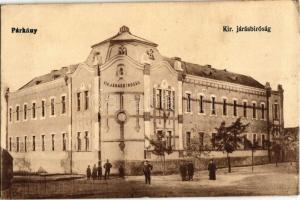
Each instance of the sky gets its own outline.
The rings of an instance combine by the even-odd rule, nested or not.
[[[12,91],[16,90],[33,78],[50,72],[51,70],[85,61],[91,49],[91,45],[95,44],[108,38],[117,33],[122,25],[128,26],[133,34],[159,44],[158,49],[162,55],[170,57],[180,57],[185,61],[200,64],[209,64],[218,69],[222,69],[251,76],[263,84],[270,82],[273,89],[277,89],[277,84],[282,84],[284,89],[284,115],[286,127],[298,126],[299,62],[299,29],[297,8],[293,1],[260,1],[254,2],[250,1],[232,2],[174,3],[116,3],[49,5],[18,5],[2,7],[1,26],[1,86],[2,92],[7,86]],[[271,32],[244,32],[240,33],[230,32],[223,32],[223,26],[229,25],[234,28],[239,25],[244,26],[271,26]],[[38,28],[37,34],[11,34],[11,27]],[[2,103],[2,116],[4,111]]]

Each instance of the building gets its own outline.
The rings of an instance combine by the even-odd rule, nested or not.
[[[7,148],[12,154],[14,158],[14,170],[27,170],[36,171],[42,168],[50,173],[84,173],[88,164],[92,165],[109,158],[115,168],[121,163],[125,163],[128,173],[134,173],[135,168],[144,158],[154,161],[158,158],[151,153],[151,146],[146,138],[152,138],[158,133],[164,133],[167,144],[173,147],[173,153],[167,156],[167,161],[185,158],[185,151],[193,140],[210,145],[212,149],[215,129],[224,119],[228,124],[240,117],[246,122],[251,122],[246,135],[247,139],[256,140],[264,147],[256,155],[266,157],[265,141],[269,140],[270,123],[278,135],[284,127],[283,108],[283,91],[282,86],[278,85],[277,91],[272,90],[269,84],[263,85],[251,77],[222,70],[216,69],[209,65],[199,65],[186,62],[177,57],[173,58],[168,58],[160,54],[155,43],[146,40],[132,34],[127,26],[122,26],[116,35],[93,46],[90,53],[84,62],[74,65],[63,67],[48,74],[34,78],[18,90],[7,94],[8,109],[7,116],[8,123]],[[239,157],[248,156],[247,151],[242,149],[234,154]],[[213,157],[225,157],[221,152],[214,152]]]

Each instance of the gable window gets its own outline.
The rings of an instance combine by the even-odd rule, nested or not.
[[[237,100],[233,100],[233,115],[236,116],[237,116]]]
[[[28,119],[27,118],[27,104],[24,104],[23,111],[24,109],[24,120]]]
[[[261,119],[265,119],[265,104],[262,103],[261,106]]]
[[[80,108],[81,104],[81,94],[79,91],[77,94],[77,111],[80,111],[81,107]]]
[[[54,116],[55,114],[55,99],[53,98],[51,98],[50,103],[50,110],[51,116]]]
[[[192,94],[186,93],[187,97],[187,103],[186,112],[191,112],[191,95]]]
[[[45,100],[42,100],[41,111],[42,109],[42,117],[45,117]]]
[[[213,95],[211,98],[211,113],[212,115],[216,115],[215,104],[215,98]]]
[[[16,109],[16,120],[19,121],[19,115],[20,109],[19,111],[19,106],[17,106]]]
[[[224,98],[223,101],[223,115],[226,116],[227,114],[227,99]]]
[[[56,150],[55,149],[55,135],[53,134],[52,133],[51,137],[52,151]]]
[[[45,135],[42,135],[42,151],[45,151]]]
[[[35,140],[35,136],[33,136],[32,141],[32,150],[35,151],[36,149]]]
[[[62,105],[61,112],[62,114],[66,113],[66,96],[61,96],[61,107]]]
[[[89,108],[89,92],[88,91],[84,91],[85,107],[85,111],[86,110]]]
[[[12,108],[9,108],[9,120],[11,123],[12,119]]]
[[[199,104],[199,111],[200,113],[204,113],[204,108],[203,110],[204,106],[204,96],[202,95],[200,95]]]
[[[256,117],[256,103],[254,102],[252,103],[253,109],[253,119],[257,118]]]
[[[36,117],[36,104],[34,101],[32,104],[32,118],[35,119]]]
[[[62,136],[62,150],[65,151],[66,151],[66,133],[63,133]]]

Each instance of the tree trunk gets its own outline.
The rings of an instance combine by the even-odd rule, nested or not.
[[[227,155],[228,167],[228,172],[231,173],[231,164],[229,154],[227,151]]]

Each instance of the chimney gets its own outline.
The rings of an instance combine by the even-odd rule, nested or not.
[[[172,58],[175,60],[174,65],[175,70],[178,71],[183,71],[182,66],[181,58],[177,57]]]

